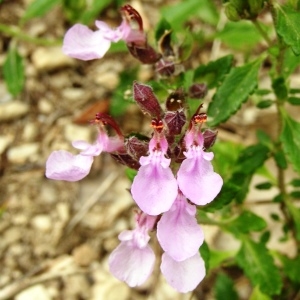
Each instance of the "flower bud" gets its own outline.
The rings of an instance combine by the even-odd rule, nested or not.
[[[169,131],[169,134],[172,135],[178,135],[180,134],[182,129],[186,122],[186,117],[182,109],[181,111],[167,111],[165,114],[164,119]]]
[[[248,0],[249,6],[250,11],[251,15],[256,17],[261,11],[263,9],[264,1],[265,0]]]
[[[219,132],[215,131],[214,131],[210,129],[206,129],[203,133],[204,141],[204,148],[206,149],[210,149],[208,148],[212,147],[216,140],[217,134]]]
[[[142,156],[146,156],[148,153],[149,143],[149,139],[147,138],[146,140],[144,136],[143,138],[145,139],[139,139],[137,136],[131,136],[125,140],[125,147],[127,151],[127,153],[131,155],[133,157],[138,160]]]
[[[228,3],[226,3],[225,8],[225,13],[227,17],[230,21],[234,21],[235,22],[240,20],[241,18],[238,12],[238,11],[234,5],[230,2]]]
[[[168,77],[173,75],[175,71],[175,66],[174,62],[165,60],[163,59],[161,59],[156,63],[155,68],[156,66],[156,70],[161,76]]]
[[[136,102],[144,113],[147,113],[152,117],[160,118],[163,114],[162,108],[161,107],[156,97],[153,92],[152,88],[150,86],[138,83],[135,81],[133,85],[133,97]]]
[[[189,87],[189,96],[192,98],[197,99],[201,99],[205,97],[207,93],[207,85],[203,83],[194,83],[193,85]]]
[[[127,43],[127,47],[132,56],[133,56],[137,59],[144,64],[153,64],[157,62],[161,57],[161,54],[157,53],[154,49],[146,43],[146,45],[145,46],[141,46],[134,43]]]
[[[121,153],[113,154],[112,153],[110,154],[113,159],[119,163],[129,167],[129,168],[137,170],[140,168],[140,164],[138,160],[135,159],[128,154],[124,153]]]
[[[168,111],[174,111],[182,109],[184,106],[185,100],[185,96],[184,92],[182,88],[178,88],[177,90],[171,93],[168,97],[166,101],[166,107]]]

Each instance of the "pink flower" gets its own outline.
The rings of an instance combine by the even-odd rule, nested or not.
[[[46,165],[46,177],[50,179],[58,180],[73,181],[77,181],[82,179],[87,176],[90,171],[91,166],[93,162],[93,156],[76,155],[64,150],[58,150],[60,151],[55,151],[51,153],[47,160]]]
[[[79,24],[75,25],[68,30],[64,38],[63,45],[63,52],[67,55],[71,57],[83,60],[90,60],[100,58],[102,58],[108,50],[110,48],[111,42],[116,42],[123,40],[128,43],[135,41],[145,41],[145,36],[143,32],[138,30],[131,29],[130,25],[125,21],[122,22],[120,26],[115,29],[111,29],[105,22],[100,21],[96,21],[95,24],[98,30],[94,31],[90,30],[87,26]]]
[[[50,179],[58,180],[73,181],[77,181],[82,179],[88,175],[90,171],[94,158],[92,157],[100,155],[101,151],[110,152],[115,151],[123,146],[123,142],[121,138],[118,137],[114,138],[109,138],[104,130],[100,130],[96,141],[94,144],[90,144],[84,141],[76,141],[72,142],[73,147],[82,150],[80,154],[76,155],[64,150],[55,151],[51,153],[47,160],[46,165],[46,177]]]
[[[159,243],[165,252],[176,261],[182,261],[195,255],[198,251],[204,240],[204,235],[201,228],[197,223],[196,216],[196,207],[188,203],[185,197],[180,193],[179,193],[174,203],[169,211],[164,213],[157,225],[157,235]]]
[[[212,201],[220,191],[223,184],[223,181],[220,175],[214,172],[213,167],[210,161],[213,159],[213,152],[204,152],[203,147],[204,139],[201,132],[196,132],[192,129],[185,135],[185,140],[187,151],[183,154],[187,157],[182,163],[177,174],[177,181],[180,189],[189,200],[198,205],[204,205]]]
[[[204,262],[198,251],[195,255],[183,261],[178,262],[166,253],[165,252],[162,256],[161,271],[170,285],[179,292],[184,293],[194,290],[197,286],[203,279],[206,273],[205,266]]]
[[[121,242],[119,246],[113,251],[109,257],[109,264],[110,272],[118,279],[127,283],[131,287],[139,286],[145,282],[151,274],[153,270],[155,261],[155,254],[148,244],[150,237],[148,234],[148,230],[152,229],[156,220],[156,217],[146,215],[146,214],[141,213],[137,215],[136,226],[135,230],[122,232],[119,236]]]
[[[140,159],[141,166],[137,174],[134,179],[131,189],[132,196],[135,201],[142,211],[150,215],[156,215],[169,210],[175,200],[178,193],[178,189],[176,180],[170,168],[169,169],[170,161],[165,156],[168,146],[165,137],[154,135],[149,144],[149,150],[150,154],[146,157],[142,156]]]

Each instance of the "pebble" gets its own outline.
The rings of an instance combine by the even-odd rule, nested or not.
[[[0,136],[0,154],[2,154],[12,142],[14,137],[11,135],[7,135],[5,136]]]
[[[74,64],[74,60],[63,53],[61,47],[50,47],[44,48],[40,47],[35,50],[32,55],[32,61],[34,65],[38,71],[45,71],[54,70],[63,67],[70,66]]]
[[[61,202],[56,205],[56,209],[58,213],[58,215],[60,219],[63,223],[66,223],[69,219],[70,218],[69,205],[66,203]]]
[[[27,143],[19,146],[13,147],[8,150],[8,159],[11,163],[16,164],[22,164],[26,162],[26,161],[30,161],[33,162],[37,160],[37,155],[40,147],[40,143]]]
[[[119,77],[117,73],[113,72],[105,72],[107,73],[100,74],[94,78],[94,82],[100,85],[105,86],[107,89],[112,91],[113,90],[118,86],[119,82]]]
[[[114,278],[109,278],[108,276],[108,279],[103,282],[97,283],[93,285],[92,290],[92,295],[91,300],[109,299],[110,300],[121,300],[130,299],[130,288],[124,283],[115,281]]]
[[[18,241],[19,241],[22,236],[22,234],[20,230],[20,228],[16,227],[12,227],[8,229],[7,229],[2,236],[1,241],[1,246],[5,247],[6,246],[10,245]]]
[[[22,137],[25,142],[33,142],[37,136],[38,134],[38,125],[37,125],[33,123],[29,123],[25,124]]]
[[[44,98],[43,98],[39,100],[38,105],[38,109],[41,114],[49,115],[49,114],[53,112],[54,108],[51,102],[48,100]]]
[[[41,231],[46,232],[50,231],[50,230],[52,226],[52,221],[50,216],[46,215],[36,215],[31,221],[32,226],[36,229]]]
[[[86,91],[84,89],[78,88],[64,88],[62,92],[62,97],[67,100],[72,101],[77,101],[82,100],[85,96],[86,95]]]
[[[15,300],[51,300],[51,298],[47,290],[43,285],[39,284],[38,284],[27,289],[18,294],[15,298]]]
[[[29,112],[29,105],[23,102],[19,101],[11,101],[9,102],[8,102],[0,104],[0,122],[13,120],[21,117],[25,115]]]
[[[75,140],[83,140],[89,142],[91,139],[91,130],[89,126],[81,126],[73,124],[67,124],[64,129],[64,133],[67,140],[71,142]]]
[[[97,255],[96,251],[94,249],[91,245],[87,244],[82,244],[74,249],[72,253],[75,263],[80,266],[85,267],[89,266],[92,262],[92,261],[96,259]]]

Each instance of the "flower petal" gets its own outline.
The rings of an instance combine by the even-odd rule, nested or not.
[[[198,251],[195,255],[188,259],[180,262],[173,260],[168,254],[164,253],[162,256],[161,271],[165,277],[168,283],[179,292],[186,293],[195,289],[205,276],[206,272],[204,262]]]
[[[195,216],[196,212],[195,206],[188,203],[182,195],[179,195],[172,207],[168,212],[164,213],[157,225],[157,236],[160,244],[164,251],[176,261],[183,261],[197,253],[204,240],[204,235],[202,229],[198,224]]]
[[[110,271],[114,276],[120,280],[125,282],[131,287],[139,286],[145,282],[151,274],[154,266],[155,260],[155,255],[152,249],[148,245],[141,249],[132,245],[130,241],[126,242],[121,242],[119,246],[113,251],[109,257],[109,265]]]
[[[99,58],[103,57],[108,50],[110,46],[111,42],[103,37],[103,34],[99,31],[94,32],[86,26],[80,24],[76,24],[68,30],[64,38],[63,45],[62,49],[65,54],[71,57],[83,60],[90,60]]]
[[[223,180],[220,175],[214,172],[211,162],[205,160],[202,155],[194,156],[193,157],[187,158],[183,161],[177,174],[177,181],[180,189],[187,198],[194,203],[198,205],[204,205],[212,201],[217,195],[220,191],[223,184]]]
[[[169,210],[173,203],[176,198],[178,191],[177,183],[175,178],[170,168],[164,168],[159,164],[150,164],[141,166],[137,174],[134,179],[131,189],[132,196],[135,201],[142,211],[150,215],[157,215],[161,213]]]
[[[47,160],[46,165],[46,177],[51,179],[58,180],[73,181],[77,181],[87,176],[90,171],[91,166],[93,162],[93,157],[89,156],[78,155],[74,155],[69,152],[64,150],[56,151],[51,153]]]

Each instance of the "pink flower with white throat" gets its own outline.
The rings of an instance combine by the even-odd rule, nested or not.
[[[223,180],[220,175],[214,172],[211,162],[214,156],[212,152],[204,152],[204,138],[201,132],[201,125],[206,119],[206,114],[196,114],[193,118],[190,129],[186,134],[184,139],[186,151],[184,154],[186,158],[182,163],[177,174],[177,181],[180,189],[189,200],[198,205],[204,205],[212,201],[220,191],[223,184]],[[203,120],[203,115],[205,115],[205,120]]]
[[[157,217],[147,215],[141,212],[136,215],[136,227],[134,230],[122,232],[119,236],[121,243],[109,256],[109,264],[110,272],[118,279],[127,283],[131,287],[139,286],[145,282],[151,274],[153,270],[155,261],[155,254],[148,244],[150,237],[147,232],[153,229]]]
[[[196,206],[188,203],[184,195],[180,191],[174,203],[169,211],[164,213],[157,225],[157,235],[159,243],[165,252],[176,261],[183,261],[195,255],[198,251],[204,240],[204,235],[202,229],[198,224],[195,216],[196,214]]]
[[[95,24],[98,30],[94,31],[90,30],[87,26],[80,24],[76,24],[68,30],[64,38],[62,51],[68,56],[82,60],[89,60],[102,58],[108,50],[110,48],[111,42],[116,42],[123,40],[127,43],[133,43],[142,44],[146,43],[146,38],[142,29],[132,29],[129,20],[124,19],[120,25],[115,29],[113,29],[103,21],[96,21]]]
[[[177,182],[169,166],[171,160],[165,157],[168,148],[168,144],[166,139],[162,132],[154,131],[154,134],[149,144],[149,151],[150,153],[148,157],[142,156],[140,159],[141,166],[137,174],[134,179],[131,189],[132,196],[135,201],[142,211],[150,215],[158,215],[169,210],[176,198],[178,191]]]
[[[96,114],[96,119],[92,122],[98,125],[99,132],[96,140],[94,144],[89,144],[88,142],[80,140],[72,142],[73,147],[81,150],[80,154],[76,155],[64,150],[53,151],[48,158],[46,164],[46,177],[50,179],[70,181],[77,181],[82,179],[88,175],[95,156],[100,155],[103,151],[108,152],[113,152],[118,150],[124,148],[124,142],[121,134],[112,118],[103,114]],[[108,123],[114,127],[118,133],[118,137],[109,137],[102,126],[101,122]]]

